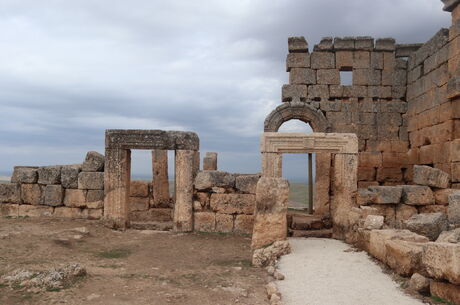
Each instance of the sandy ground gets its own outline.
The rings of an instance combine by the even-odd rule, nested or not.
[[[424,303],[405,294],[388,274],[383,273],[381,267],[371,260],[365,252],[343,252],[350,247],[341,241],[330,239],[298,239],[292,238],[290,242],[293,249],[292,253],[281,258],[279,265],[280,271],[286,276],[286,280],[277,282],[285,305],[388,305],[392,304],[403,305],[420,305]]]
[[[180,234],[130,230],[123,232],[109,230],[96,221],[45,219],[14,219],[0,218],[0,277],[18,269],[35,270],[44,270],[70,263],[78,263],[86,267],[88,275],[69,287],[59,290],[30,291],[27,287],[0,285],[0,305],[23,304],[94,304],[159,305],[172,304],[183,305],[268,304],[265,288],[269,276],[263,269],[251,267],[250,237],[221,234]],[[89,230],[89,234],[75,239],[73,234],[63,234],[63,230],[84,227]]]

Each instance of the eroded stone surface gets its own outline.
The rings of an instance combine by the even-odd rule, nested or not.
[[[448,188],[450,179],[449,178],[449,174],[439,169],[433,168],[428,166],[414,165],[413,174],[413,180],[415,184],[423,185],[440,188]]]
[[[448,228],[448,223],[446,215],[442,213],[423,213],[421,214],[414,215],[406,221],[405,220],[404,226],[411,231],[416,233],[427,237],[431,240],[436,240],[441,232]]]
[[[82,171],[95,172],[102,171],[104,170],[105,156],[95,151],[91,151],[87,153],[85,160],[82,165]]]

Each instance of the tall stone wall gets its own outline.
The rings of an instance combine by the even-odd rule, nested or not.
[[[289,52],[286,63],[289,74],[289,84],[282,87],[282,101],[286,103],[305,102],[322,112],[329,123],[331,132],[357,133],[359,140],[359,165],[358,178],[360,186],[398,184],[405,181],[404,175],[407,165],[408,136],[407,131],[407,122],[402,116],[407,110],[406,93],[407,71],[407,60],[399,57],[405,52],[396,45],[393,38],[374,39],[370,37],[323,38],[320,43],[314,46],[313,52],[309,54],[307,42],[301,37],[294,37],[289,39]],[[341,72],[352,72],[352,85],[345,85],[341,79]]]
[[[460,188],[460,103],[458,87],[460,48],[460,29],[458,14],[453,14],[453,23],[450,29],[441,29],[426,43],[409,57],[408,72],[408,86],[407,90],[408,102],[407,118],[410,143],[410,149],[408,154],[409,164],[418,164],[429,165],[441,169],[449,174],[455,188]]]

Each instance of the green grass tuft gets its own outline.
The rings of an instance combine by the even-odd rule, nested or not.
[[[130,249],[124,248],[117,248],[113,249],[100,252],[96,255],[102,258],[111,259],[116,259],[123,258],[127,257],[132,253]]]

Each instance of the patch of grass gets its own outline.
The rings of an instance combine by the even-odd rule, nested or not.
[[[130,249],[124,248],[115,248],[113,249],[107,250],[97,253],[97,256],[108,259],[114,259],[125,258],[129,256],[132,252]]]
[[[219,266],[238,267],[251,267],[252,264],[250,260],[244,259],[239,260],[235,259],[231,259],[227,260],[218,260],[214,262],[215,264]]]
[[[6,284],[0,283],[0,290],[1,288],[5,288],[8,286]]]
[[[444,299],[437,296],[431,296],[431,300],[439,304],[455,305],[455,304]]]
[[[52,287],[48,287],[47,286],[46,291],[51,292],[58,292],[62,290],[60,288]]]
[[[22,296],[21,299],[22,300],[28,300],[32,299],[33,296],[30,294],[26,294]]]
[[[98,267],[103,268],[108,268],[115,269],[123,267],[122,265],[112,264],[105,264],[103,265],[98,265]]]

